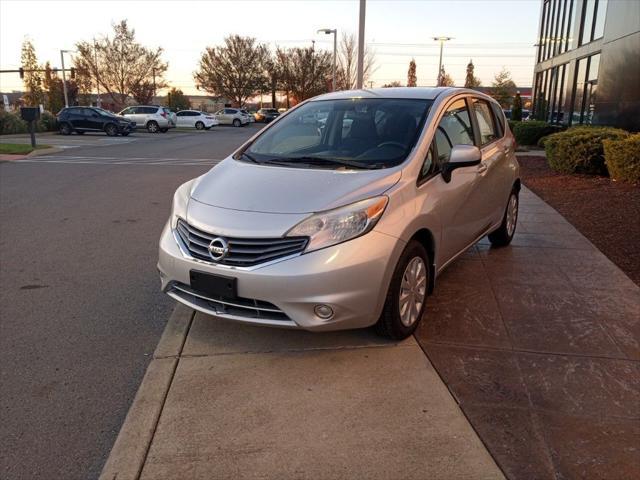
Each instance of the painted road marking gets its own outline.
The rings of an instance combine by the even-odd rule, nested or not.
[[[103,156],[99,157],[48,155],[46,156],[28,158],[14,161],[14,163],[51,163],[74,164],[114,165],[175,165],[212,166],[220,162],[222,159],[200,158],[173,158],[141,157],[111,157]]]

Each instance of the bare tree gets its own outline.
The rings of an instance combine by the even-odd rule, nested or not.
[[[416,64],[415,59],[412,59],[409,64],[409,67],[407,77],[407,86],[410,87],[416,87],[417,85]]]
[[[161,60],[163,48],[149,49],[135,41],[135,30],[129,27],[126,20],[113,25],[114,33],[113,37],[105,36],[90,42],[83,41],[76,45],[77,53],[75,60],[75,64],[81,71],[89,74],[93,80],[103,88],[117,106],[124,106],[129,95],[144,97],[148,96],[149,85],[155,86],[154,90],[166,87],[163,77],[169,65]]]
[[[317,95],[328,92],[332,74],[332,56],[329,52],[317,51],[310,47],[304,48],[278,49],[276,54],[282,73],[282,86],[287,95],[287,104],[289,100],[289,93],[297,103]]]
[[[225,38],[223,46],[207,47],[201,58],[198,69],[194,74],[196,86],[215,96],[228,98],[238,107],[243,105],[248,99],[256,94],[266,84],[265,66],[268,56],[268,49],[262,44],[257,43],[255,38],[232,35]]]
[[[338,46],[337,59],[336,86],[337,90],[348,90],[356,88],[357,78],[357,42],[354,34],[348,34],[343,32]],[[366,83],[376,69],[375,62],[375,53],[366,46],[365,47],[364,56],[363,83]]]
[[[402,85],[400,81],[392,81],[392,82],[382,85],[382,88],[398,87],[402,87]]]

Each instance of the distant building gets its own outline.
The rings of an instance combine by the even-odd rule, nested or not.
[[[611,125],[635,131],[640,130],[640,1],[594,0],[542,0],[537,56],[537,62],[534,72],[534,117],[558,124],[572,125],[581,124]]]
[[[516,92],[519,92],[523,102],[526,105],[532,101],[532,87],[516,87]],[[484,93],[492,97],[492,87],[479,86],[474,88],[474,90]]]

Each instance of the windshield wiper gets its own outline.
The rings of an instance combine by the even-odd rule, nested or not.
[[[268,160],[266,160],[262,163],[291,166],[293,165],[308,166],[331,165],[344,166],[359,169],[370,169],[379,168],[379,164],[368,164],[360,162],[336,158],[315,157],[309,156],[303,156],[299,157],[286,157]]]
[[[253,163],[259,164],[264,163],[257,160],[252,156],[249,154],[243,151],[244,152],[241,152],[238,158],[235,159],[239,159],[243,157],[247,159]]]

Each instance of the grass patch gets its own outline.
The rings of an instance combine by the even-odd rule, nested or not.
[[[0,154],[12,154],[21,155],[31,153],[34,149],[30,144],[0,143]],[[50,145],[37,145],[35,149],[38,149],[50,148]]]

